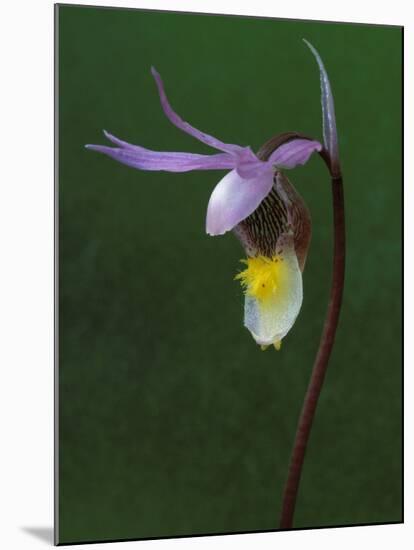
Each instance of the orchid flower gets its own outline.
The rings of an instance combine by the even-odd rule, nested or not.
[[[284,134],[277,144],[271,139],[256,156],[249,147],[225,143],[197,129],[179,117],[168,101],[161,76],[152,68],[163,110],[168,119],[178,128],[219,152],[211,155],[176,152],[158,152],[125,142],[104,131],[105,136],[116,146],[86,145],[88,149],[95,150],[136,169],[153,171],[184,172],[195,170],[230,170],[214,187],[207,207],[206,232],[211,236],[221,235],[231,230],[237,235],[246,252],[245,267],[235,278],[241,281],[245,293],[244,323],[262,349],[272,344],[279,350],[282,341],[293,325],[299,313],[303,299],[302,276],[311,235],[311,221],[307,207],[282,170],[305,164],[313,153],[321,151],[322,145],[317,141],[302,137],[298,134]]]

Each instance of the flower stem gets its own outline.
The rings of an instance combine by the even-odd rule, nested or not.
[[[332,190],[334,242],[332,283],[330,297],[325,321],[317,354],[302,409],[297,429],[285,487],[280,524],[280,529],[288,529],[292,528],[296,502],[306,450],[318,401],[324,380],[330,356],[333,346],[340,313],[343,292],[345,265],[345,227],[343,185],[339,166],[333,166],[328,151],[324,150],[320,153],[331,174]]]

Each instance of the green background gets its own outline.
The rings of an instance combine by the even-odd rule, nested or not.
[[[401,28],[61,6],[58,10],[59,234],[59,542],[69,542],[277,529],[284,483],[298,417],[319,340],[329,293],[332,240],[330,182],[322,162],[316,157],[288,174],[309,205],[313,220],[313,239],[304,278],[304,303],[297,322],[279,351],[260,351],[243,325],[243,294],[234,277],[244,252],[232,234],[214,238],[205,235],[205,213],[210,192],[225,172],[194,172],[178,174],[136,171],[83,148],[85,143],[104,143],[102,127],[128,141],[154,149],[211,153],[215,152],[177,129],[164,117],[149,67],[153,64],[162,75],[172,105],[185,120],[227,142],[251,146],[256,151],[269,137],[284,131],[297,130],[321,139],[319,80],[316,62],[301,40],[304,36],[316,46],[325,62],[334,91],[345,185],[347,232],[347,264],[344,303],[338,335],[318,408],[306,459],[295,518],[296,528],[402,521],[401,450],[401,37]]]

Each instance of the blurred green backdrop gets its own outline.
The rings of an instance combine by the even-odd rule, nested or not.
[[[348,247],[345,298],[338,336],[316,416],[300,489],[295,522],[296,528],[401,521],[401,449],[401,28],[61,6],[57,11],[58,53],[60,310],[59,391],[59,542],[67,542],[277,529],[283,487],[296,426],[321,331],[329,290],[332,240],[330,184],[324,167],[318,158],[288,174],[309,205],[313,219],[313,240],[304,279],[304,303],[300,316],[280,351],[260,352],[242,323],[244,296],[234,277],[244,253],[232,234],[211,239],[204,230],[207,201],[222,172],[192,172],[185,174],[139,172],[83,148],[85,143],[104,143],[102,127],[126,140],[154,149],[214,153],[171,125],[163,114],[149,67],[154,64],[163,77],[170,100],[178,113],[197,127],[227,142],[258,147],[274,134],[295,129],[321,139],[319,80],[316,62],[301,40],[304,36],[318,48],[327,66],[335,97],[345,184]]]

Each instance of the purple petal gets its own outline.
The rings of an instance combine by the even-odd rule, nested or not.
[[[247,217],[255,210],[271,190],[273,183],[273,170],[270,164],[267,168],[267,172],[251,179],[243,179],[238,175],[236,169],[229,172],[215,187],[210,198],[207,211],[206,230],[209,235],[220,235],[230,230]]]
[[[338,143],[336,123],[334,104],[333,97],[329,80],[325,67],[319,54],[315,48],[305,39],[303,39],[306,45],[308,46],[315,57],[320,69],[321,99],[322,107],[324,144],[330,155],[331,161],[331,171],[336,174],[340,171],[339,166]]]
[[[178,128],[194,137],[200,141],[212,147],[228,153],[238,153],[243,149],[240,145],[227,144],[211,136],[200,131],[181,119],[173,110],[167,98],[161,77],[154,67],[152,67],[151,71],[157,85],[161,103],[164,112],[168,119]]]
[[[259,160],[249,147],[245,147],[237,156],[236,168],[238,175],[245,179],[251,179],[259,176],[264,173],[268,172],[270,163],[263,161]]]
[[[116,137],[105,130],[103,130],[103,132],[105,136],[108,140],[122,148],[126,148],[134,150],[143,151],[148,151],[148,149],[142,147],[137,145],[131,144]]]
[[[284,144],[277,148],[271,155],[268,160],[268,162],[278,167],[290,169],[300,164],[301,165],[305,164],[313,153],[322,149],[322,146],[319,142],[306,139],[301,139],[297,138]]]
[[[138,146],[127,143],[106,132],[105,133],[106,137],[121,147],[112,147],[100,145],[86,145],[86,148],[102,153],[126,165],[139,169],[153,171],[184,172],[194,170],[231,169],[235,167],[235,159],[232,155],[225,153],[210,155],[195,154],[179,152],[160,152],[154,151]]]

